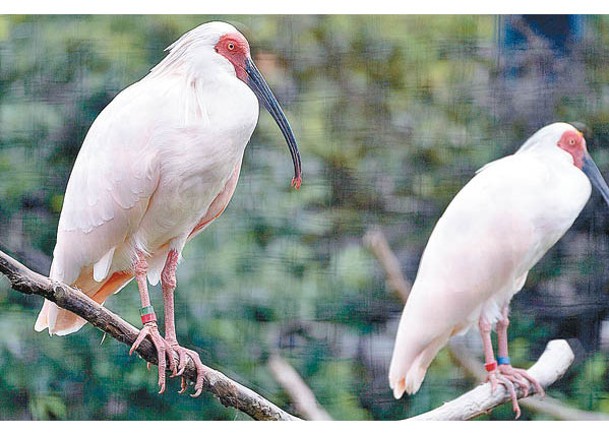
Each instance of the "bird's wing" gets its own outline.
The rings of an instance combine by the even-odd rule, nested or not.
[[[571,225],[585,203],[585,194],[577,194],[585,182],[576,171],[556,175],[551,168],[539,160],[524,154],[519,154],[498,160],[474,177],[455,197],[435,227],[425,249],[417,276],[400,322],[390,372],[391,381],[397,396],[405,390],[412,394],[418,389],[429,364],[437,352],[451,336],[464,331],[477,321],[482,312],[493,321],[499,314],[502,304],[507,303],[513,294],[522,287],[522,278],[528,271]],[[561,199],[566,196],[575,198],[572,204]],[[567,185],[572,185],[573,191],[567,192]]]
[[[115,250],[136,226],[144,214],[158,181],[158,160],[155,151],[148,146],[152,132],[149,120],[141,116],[142,108],[138,106],[138,91],[132,87],[117,96],[102,112],[93,124],[86,137],[72,170],[64,198],[58,229],[57,240],[50,277],[71,284],[76,280],[85,266],[94,265],[94,276],[97,281],[101,281],[108,275]]]

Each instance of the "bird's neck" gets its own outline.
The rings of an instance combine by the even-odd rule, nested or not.
[[[201,112],[205,114],[206,120],[217,128],[226,129],[227,133],[234,130],[247,133],[247,139],[251,135],[258,119],[259,107],[257,98],[245,83],[233,76],[226,75],[212,79],[196,79],[190,82],[189,87],[192,91],[192,95],[196,100]]]
[[[527,152],[536,157],[541,161],[553,166],[565,167],[572,168],[570,167],[577,168],[574,164],[573,157],[567,152],[561,149],[557,145],[551,144],[544,147],[533,148]]]
[[[228,73],[211,74],[204,76],[190,73],[186,70],[173,69],[171,73],[161,74],[158,69],[145,78],[154,89],[164,89],[168,98],[173,101],[179,101],[177,116],[183,126],[210,126],[217,130],[224,130],[227,134],[233,132],[249,139],[257,122],[259,108],[257,99],[247,85],[235,76]]]

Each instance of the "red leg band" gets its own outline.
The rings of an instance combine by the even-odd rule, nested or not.
[[[146,314],[141,316],[141,318],[142,324],[143,324],[154,321],[156,322],[157,319],[155,313],[150,313],[152,314]]]
[[[484,366],[487,372],[492,372],[496,370],[497,368],[497,363],[496,361],[492,361],[492,362],[485,364]]]
[[[147,307],[142,307],[140,310],[141,320],[143,324],[154,321],[156,322],[157,319],[154,310],[152,306],[145,306]]]

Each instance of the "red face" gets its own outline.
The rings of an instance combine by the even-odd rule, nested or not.
[[[216,52],[220,54],[230,61],[234,65],[237,77],[241,80],[247,83],[247,74],[245,70],[245,61],[250,55],[249,44],[241,34],[237,33],[229,33],[221,37],[215,47]]]
[[[586,150],[586,143],[582,133],[578,131],[569,130],[564,133],[563,134],[557,144],[560,148],[570,153],[573,158],[574,165],[580,169],[582,169],[584,157]]]

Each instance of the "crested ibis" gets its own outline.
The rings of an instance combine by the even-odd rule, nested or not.
[[[258,99],[276,121],[287,142],[293,162],[295,174],[291,184],[298,190],[301,183],[301,160],[294,134],[281,107],[252,60],[248,41],[232,25],[222,22],[208,22],[186,33],[169,47],[167,56],[143,78],[120,92],[97,117],[87,134],[73,167],[66,190],[59,222],[50,277],[79,289],[100,304],[135,278],[141,298],[140,314],[143,326],[130,351],[135,351],[145,337],[150,337],[157,350],[160,394],[166,389],[165,371],[168,366],[174,377],[182,375],[189,355],[197,368],[197,376],[193,397],[202,393],[204,366],[196,353],[178,344],[174,316],[174,291],[176,287],[176,268],[185,244],[221,215],[234,193],[240,172],[244,150],[256,125],[259,113]],[[48,328],[50,334],[65,335],[79,330],[86,321],[46,300],[35,324],[37,332]],[[161,337],[147,287],[161,281],[164,306],[165,337]],[[177,365],[173,358],[174,349],[180,357]],[[182,393],[188,388],[182,377]]]
[[[523,144],[516,153],[492,162],[481,168],[453,199],[433,229],[421,259],[417,275],[400,320],[389,370],[389,383],[397,400],[405,393],[414,394],[419,390],[429,366],[436,355],[452,336],[464,333],[476,323],[481,334],[488,380],[493,389],[502,384],[510,393],[516,418],[521,414],[513,385],[520,385],[528,392],[527,379],[541,395],[544,389],[525,370],[512,367],[509,357],[507,336],[509,303],[513,296],[523,288],[529,271],[572,225],[591,195],[591,184],[595,186],[609,205],[609,188],[588,152],[584,135],[568,123],[554,123],[540,129]],[[494,354],[491,339],[492,326],[496,326],[497,342],[497,360]]]

